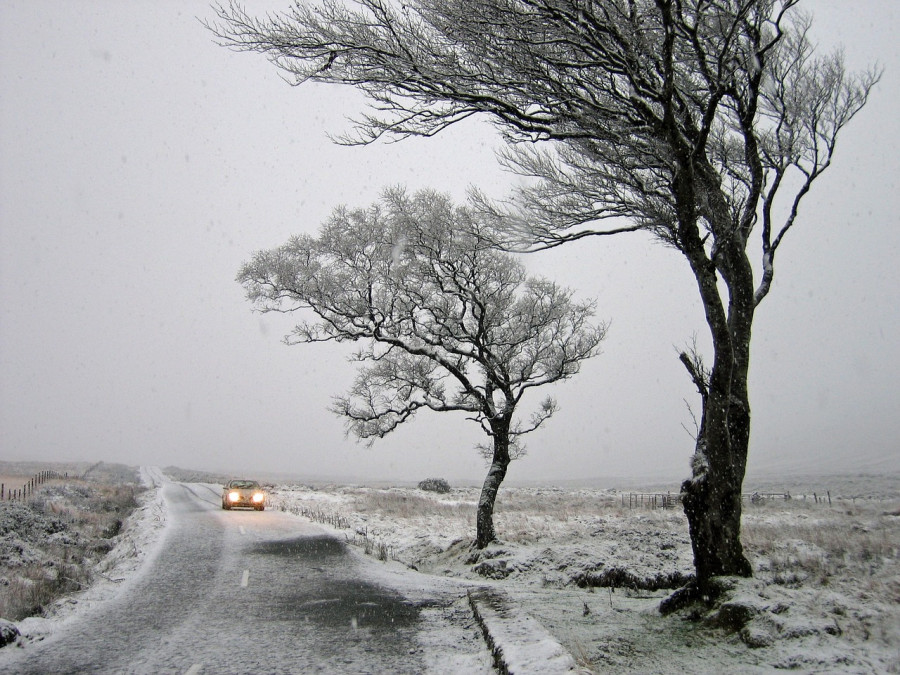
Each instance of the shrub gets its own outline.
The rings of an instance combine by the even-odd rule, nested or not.
[[[418,488],[425,491],[429,491],[443,494],[450,492],[450,485],[444,478],[428,478],[418,483]]]

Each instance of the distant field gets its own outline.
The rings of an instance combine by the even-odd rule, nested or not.
[[[6,473],[0,473],[0,482],[4,483],[8,486],[14,485],[15,486],[19,486],[31,478],[31,475]]]
[[[139,482],[137,467],[114,463],[100,462],[48,462],[26,461],[18,462],[0,461],[0,477],[7,487],[20,488],[33,477],[43,471],[53,471],[65,475],[72,479],[83,478],[98,482]]]
[[[7,496],[11,490],[21,490],[37,474],[43,471],[56,471],[59,473],[65,473],[65,471],[61,471],[48,464],[42,467],[36,464],[30,463],[20,467],[13,463],[8,463],[4,462],[0,464],[0,482],[3,486],[3,498],[7,500]],[[46,481],[47,484],[52,481]]]
[[[8,474],[0,474],[0,482],[5,487],[5,491],[12,489],[21,489],[31,477],[30,475],[22,476],[24,475]]]
[[[30,462],[0,462],[0,482],[4,483],[7,489],[19,489],[36,475],[44,471],[54,471],[61,474],[69,473],[71,477],[80,476],[90,464],[85,462],[83,466],[76,463]]]

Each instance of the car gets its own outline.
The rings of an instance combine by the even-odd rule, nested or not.
[[[267,497],[266,492],[257,481],[251,480],[232,480],[223,486],[222,503],[222,509],[229,510],[234,507],[246,507],[253,508],[262,512],[265,508]]]

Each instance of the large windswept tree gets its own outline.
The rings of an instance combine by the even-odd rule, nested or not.
[[[483,548],[495,538],[493,512],[495,499],[512,457],[521,449],[519,437],[539,427],[557,409],[554,400],[547,396],[525,422],[515,416],[522,398],[531,389],[566,379],[578,372],[581,362],[597,353],[606,327],[592,324],[593,302],[575,303],[570,292],[547,280],[529,277],[515,256],[492,247],[480,220],[470,209],[454,207],[446,197],[426,190],[411,197],[395,189],[368,210],[337,209],[317,238],[299,235],[277,249],[257,253],[237,275],[251,299],[262,311],[309,311],[314,320],[299,324],[287,339],[288,344],[355,341],[365,344],[353,357],[361,365],[349,395],[336,398],[333,411],[347,420],[348,430],[363,440],[382,437],[422,410],[462,412],[479,424],[490,439],[490,466],[477,508],[476,547]]]
[[[681,355],[703,402],[690,479],[681,488],[692,540],[698,590],[714,575],[751,575],[740,541],[741,494],[750,437],[750,410],[747,383],[754,311],[772,288],[777,248],[796,221],[801,200],[831,162],[839,132],[864,105],[879,73],[847,74],[840,52],[818,57],[807,37],[810,21],[797,10],[798,0],[405,0],[326,0],[320,5],[299,3],[286,14],[255,18],[235,4],[219,8],[215,32],[232,48],[262,52],[298,83],[308,80],[354,85],[369,95],[372,105],[345,140],[364,144],[384,136],[430,135],[479,112],[490,117],[510,143],[502,158],[512,170],[536,179],[520,196],[517,212],[495,210],[496,219],[511,224],[532,248],[550,247],[585,237],[640,231],[650,232],[678,251],[694,274],[713,345],[707,368],[695,353]]]

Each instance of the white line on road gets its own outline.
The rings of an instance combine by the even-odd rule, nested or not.
[[[186,671],[184,675],[198,675],[201,671],[203,667],[203,664],[195,663]]]
[[[241,535],[243,535],[245,534],[245,530],[244,526],[239,526],[239,530]]]
[[[244,570],[241,579],[240,586],[245,589],[248,585],[249,581],[249,570]]]

